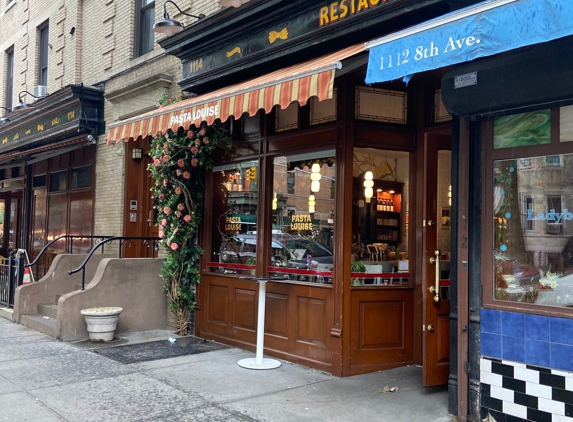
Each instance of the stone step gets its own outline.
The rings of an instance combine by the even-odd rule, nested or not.
[[[41,314],[49,317],[55,319],[57,318],[57,304],[39,304],[38,307],[38,314]]]
[[[38,314],[34,314],[30,315],[21,315],[20,320],[20,324],[37,331],[53,337],[57,337],[56,319],[52,318],[44,318],[44,315]]]

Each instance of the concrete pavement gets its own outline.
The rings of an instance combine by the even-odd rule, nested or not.
[[[0,318],[0,420],[15,422],[96,421],[311,421],[449,422],[455,420],[447,411],[447,390],[443,388],[421,388],[421,368],[415,366],[341,379],[301,366],[286,362],[278,369],[266,371],[247,370],[238,366],[237,361],[246,357],[253,357],[253,353],[234,348],[194,355],[125,365],[88,351],[95,346],[88,342],[74,344],[64,343],[4,319]],[[124,337],[123,344],[167,338],[172,335],[165,331],[140,333]],[[385,386],[398,387],[398,392],[380,393]]]

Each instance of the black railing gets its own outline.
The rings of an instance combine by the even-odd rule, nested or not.
[[[89,239],[93,239],[100,241],[95,243],[97,244],[101,243],[102,240],[114,237],[115,236],[99,235],[62,235],[55,238],[44,246],[32,262],[26,265],[26,267],[31,267],[35,266],[34,272],[36,281],[40,279],[45,273],[46,267],[41,274],[39,266],[41,261],[41,259],[53,244],[62,240],[62,239],[66,240],[66,245],[63,253],[73,253],[74,240]],[[104,251],[102,247],[102,254]]]
[[[23,284],[24,268],[24,258],[19,253],[15,254],[11,252],[9,258],[0,258],[0,306],[12,308],[14,304],[14,297],[16,288],[22,284]]]
[[[131,237],[119,236],[104,239],[92,248],[83,262],[77,269],[68,271],[69,276],[82,270],[82,286],[81,290],[85,290],[85,268],[87,263],[96,250],[101,247],[103,248],[105,244],[118,240],[119,242],[118,258],[123,258],[123,247],[127,245],[131,245],[131,242],[135,240],[139,240],[143,241],[143,245],[147,247],[151,247],[151,257],[155,258],[159,248],[159,242],[161,239],[157,237]]]

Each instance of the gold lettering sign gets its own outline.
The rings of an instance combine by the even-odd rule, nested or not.
[[[225,231],[229,232],[234,231],[240,231],[241,229],[241,221],[240,217],[235,216],[233,217],[226,217]]]
[[[67,113],[68,120],[73,120],[75,117],[75,111],[71,111]]]
[[[60,122],[59,118],[56,118],[52,119],[51,125],[53,126],[59,124],[59,120]]]
[[[300,214],[298,215],[293,215],[291,219],[291,229],[301,231],[310,231],[313,227],[311,218],[310,214]]]
[[[394,0],[340,0],[330,3],[330,4],[319,9],[319,25],[320,27],[337,22],[355,14],[362,12],[378,5],[390,2]]]
[[[25,131],[25,135],[27,135],[31,134],[31,129],[29,129]]]
[[[189,62],[189,69],[190,73],[194,73],[199,71],[202,70],[203,66],[203,59],[201,58],[202,59],[194,60]]]
[[[2,144],[4,144],[8,143],[8,138],[6,137],[2,139]]]
[[[38,124],[37,127],[37,131],[43,131],[44,129],[44,125],[42,124]]]
[[[19,133],[17,133],[13,136],[13,140],[18,140],[20,137]]]

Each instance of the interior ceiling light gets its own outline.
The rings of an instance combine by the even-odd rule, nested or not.
[[[4,116],[3,116],[1,117],[0,118],[0,125],[3,125],[10,122],[10,119]],[[9,114],[10,110],[8,108],[0,106],[0,108],[6,110]]]
[[[311,176],[310,174],[311,182],[311,191],[315,193],[320,191],[320,184],[321,176],[320,172],[321,168],[320,169],[320,164],[316,163],[314,163],[311,168]]]
[[[23,94],[27,94],[37,99],[42,98],[34,95],[29,92],[25,90],[20,92],[18,97],[19,99],[19,104],[18,104],[14,106],[13,105],[12,112],[16,112],[25,109],[29,108],[33,108],[35,106],[26,103],[25,104],[22,98]]]
[[[170,0],[167,0],[164,4],[164,9],[163,20],[160,20],[154,24],[152,31],[159,34],[163,34],[169,37],[177,33],[182,31],[184,27],[180,22],[170,19],[167,10],[167,3],[173,4],[181,14],[198,19],[199,20],[205,18],[205,14],[201,14],[197,16],[183,12],[177,5],[177,4]]]
[[[366,203],[370,203],[373,196],[373,188],[374,184],[373,179],[373,175],[372,171],[367,171],[364,176],[364,185],[365,189],[364,193],[365,195]]]
[[[234,7],[238,8],[239,7],[243,4],[247,3],[250,0],[220,0],[219,3],[220,6],[225,7]]]

